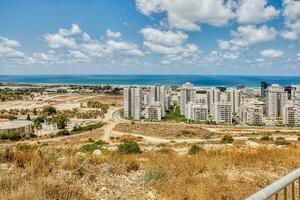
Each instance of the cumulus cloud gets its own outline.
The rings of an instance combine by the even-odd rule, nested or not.
[[[54,34],[45,34],[44,38],[46,41],[49,47],[52,48],[56,49],[59,48],[76,48],[77,46],[77,42],[76,44],[75,39],[71,38],[64,37],[63,35],[56,33]]]
[[[26,57],[26,55],[17,48],[21,47],[20,43],[18,41],[14,40],[4,37],[0,36],[0,57],[6,59],[25,59]]]
[[[269,20],[274,17],[279,15],[280,11],[275,9],[273,6],[267,6],[267,0],[242,0],[239,5],[236,13],[237,15],[237,20],[239,23],[248,24],[252,24],[261,23]]]
[[[147,48],[152,52],[158,54],[165,55],[164,60],[169,60],[175,61],[182,60],[185,58],[192,57],[196,57],[199,51],[198,46],[194,44],[185,44],[185,42],[188,38],[188,35],[180,31],[174,32],[176,31],[163,31],[153,28],[145,28],[140,31],[143,36],[144,36],[144,40],[143,45]]]
[[[188,35],[180,31],[175,32],[173,31],[162,31],[157,29],[151,28],[145,28],[140,31],[143,35],[146,41],[153,42],[153,43],[160,44],[168,46],[173,46],[180,45],[188,39]]]
[[[270,49],[265,49],[267,50],[260,51],[261,56],[263,57],[276,58],[280,57],[284,55],[284,52],[280,50]]]
[[[58,33],[63,36],[68,36],[75,35],[81,33],[81,31],[80,27],[76,24],[72,24],[72,26],[70,30],[62,28],[59,29]]]
[[[112,38],[118,38],[122,36],[123,35],[119,32],[114,32],[109,29],[107,29],[106,32],[106,36]]]
[[[253,25],[250,25],[246,26],[239,26],[236,31],[231,31],[232,39],[228,41],[220,40],[218,40],[218,45],[220,49],[237,49],[241,47],[245,47],[259,43],[264,42],[271,41],[275,39],[277,34],[277,30],[272,27],[269,28],[269,27],[265,25],[258,27],[257,27]]]
[[[222,26],[228,23],[230,19],[234,18],[234,14],[232,10],[232,5],[230,0],[226,3],[222,0],[187,0],[189,1],[183,0],[170,1],[168,0],[136,0],[136,6],[143,14],[148,15],[155,13],[166,12],[168,21],[170,27],[182,29],[187,30],[200,30],[200,24],[202,23],[209,24],[215,26]]]
[[[284,5],[283,14],[285,23],[286,31],[285,29],[282,33],[282,37],[289,40],[299,40],[300,42],[300,1],[290,0],[284,0],[283,7]]]
[[[60,28],[57,33],[48,33],[44,35],[44,38],[50,48],[55,49],[63,49],[68,50],[68,57],[73,58],[77,60],[81,59],[82,60],[88,60],[88,56],[93,57],[100,57],[109,56],[114,54],[134,56],[144,56],[143,51],[139,50],[138,46],[132,43],[123,41],[115,41],[109,38],[119,38],[122,34],[119,32],[114,32],[109,29],[106,30],[106,34],[109,39],[103,42],[102,41],[94,40],[90,37],[88,33],[82,32],[79,26],[73,23],[71,30]],[[79,35],[79,37],[77,36],[74,35]]]

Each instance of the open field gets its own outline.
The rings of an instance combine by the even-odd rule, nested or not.
[[[0,199],[15,199],[19,200],[32,199],[192,199],[212,199],[243,199],[287,173],[300,166],[300,147],[293,147],[269,150],[264,148],[252,150],[231,149],[202,151],[192,156],[187,155],[181,156],[173,152],[146,152],[139,154],[124,155],[110,151],[104,146],[101,155],[78,153],[78,145],[69,145],[59,144],[52,146],[38,144],[30,146],[20,145],[15,146],[5,145],[0,145]]]
[[[200,127],[190,126],[191,125],[177,124],[162,124],[164,123],[159,124],[143,123],[138,123],[138,122],[133,124],[129,123],[121,123],[116,126],[114,130],[116,131],[130,133],[139,133],[143,135],[149,136],[153,136],[171,139],[174,138],[204,138],[210,136],[210,132]],[[218,134],[214,134],[215,137],[219,136]]]
[[[50,105],[58,109],[59,110],[64,110],[68,109],[79,108],[80,107],[80,103],[84,103],[88,101],[89,100],[95,100],[100,101],[104,104],[112,105],[110,104],[120,105],[122,102],[122,96],[117,96],[93,94],[87,94],[83,95],[79,94],[74,94],[70,93],[72,94],[52,95],[46,95],[38,96],[34,98],[31,100],[19,100],[13,101],[1,102],[0,106],[0,110],[5,109],[3,110],[16,109],[35,109],[33,108],[39,109]]]

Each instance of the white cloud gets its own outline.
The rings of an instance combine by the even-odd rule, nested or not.
[[[166,12],[168,20],[170,27],[182,29],[187,30],[200,30],[199,24],[203,23],[212,25],[217,26],[222,26],[228,23],[230,19],[234,18],[234,14],[232,10],[231,0],[226,3],[222,0],[188,0],[178,0],[174,1],[166,0],[136,0],[136,6],[143,14],[148,15],[155,13]]]
[[[282,37],[289,40],[299,40],[300,42],[300,1],[290,0],[284,0],[283,6],[284,6],[283,12],[283,16],[284,16],[286,31],[285,29],[282,33]]]
[[[284,52],[280,50],[270,49],[265,49],[267,50],[260,51],[261,56],[263,57],[276,58],[280,57],[284,55]]]
[[[184,44],[187,39],[188,39],[188,35],[180,31],[163,31],[153,28],[145,28],[140,31],[143,35],[144,36],[144,40],[143,45],[148,48],[151,52],[158,54],[164,55],[164,61],[168,60],[171,61],[175,61],[182,60],[189,57],[189,58],[196,57],[199,52],[197,45],[193,44]]]
[[[222,40],[218,40],[218,45],[220,49],[226,49],[237,50],[242,47],[246,47],[252,45],[263,42],[271,41],[275,39],[277,34],[277,30],[272,27],[269,28],[269,27],[265,25],[258,27],[257,27],[253,25],[250,25],[246,26],[239,26],[237,30],[236,31],[232,31],[231,34],[233,38],[231,40],[227,41]]]
[[[18,50],[19,46],[20,48],[21,46],[19,42],[15,40],[9,39],[5,37],[0,36],[0,57],[6,59],[25,59],[26,57],[26,55],[22,52]]]
[[[146,40],[153,43],[169,46],[173,46],[180,45],[188,39],[188,35],[180,31],[175,32],[173,31],[163,31],[153,28],[145,28],[141,30],[141,32]]]
[[[267,0],[242,0],[237,10],[237,21],[240,23],[246,24],[257,23],[261,23],[267,21],[276,16],[280,13],[280,11],[275,9],[273,6],[267,6]]]
[[[106,36],[112,38],[118,38],[122,36],[123,35],[119,32],[114,32],[109,29],[107,29],[106,32]]]
[[[54,49],[61,48],[75,48],[77,47],[77,43],[76,43],[75,39],[71,38],[64,37],[64,36],[57,33],[53,34],[45,34],[44,39],[45,39],[47,43],[50,48],[56,48]]]
[[[72,26],[70,30],[61,28],[59,29],[58,33],[63,36],[68,36],[75,35],[81,33],[81,31],[80,27],[76,24],[72,24]]]
[[[128,55],[141,56],[145,55],[138,49],[138,46],[134,44],[126,42],[122,42],[111,40],[110,40],[106,42],[105,51],[109,53],[118,52],[122,54],[122,53]]]

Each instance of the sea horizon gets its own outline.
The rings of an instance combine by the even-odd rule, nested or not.
[[[279,84],[283,85],[300,84],[300,76],[291,76],[285,75],[281,76],[263,75],[203,75],[181,74],[107,74],[48,74],[50,75],[41,74],[23,75],[18,74],[14,75],[0,75],[0,83],[25,84],[65,84],[88,85],[153,85],[178,86],[184,84],[182,83],[190,82],[196,86],[219,86],[234,87],[240,85],[244,85],[247,87],[259,87],[261,81],[265,81],[271,84]]]

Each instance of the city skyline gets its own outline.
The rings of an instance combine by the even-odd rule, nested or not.
[[[300,2],[293,0],[255,0],[229,1],[207,0],[199,2],[195,0],[186,1],[178,0],[171,4],[165,0],[149,0],[115,1],[103,2],[92,0],[88,2],[76,1],[54,1],[18,0],[14,1],[1,2],[0,14],[0,74],[228,74],[239,75],[243,74],[260,75],[300,75],[298,63],[300,58],[299,44],[300,34],[298,26],[300,17]]]

